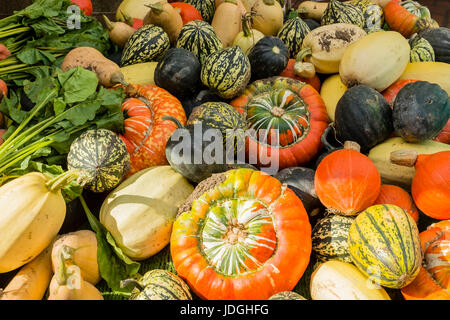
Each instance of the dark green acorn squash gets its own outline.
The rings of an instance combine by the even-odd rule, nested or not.
[[[279,38],[283,41],[288,48],[290,58],[295,58],[300,50],[302,45],[303,40],[310,31],[308,24],[300,18],[298,13],[296,11],[292,11],[296,14],[291,14],[290,19],[285,22],[283,26],[280,30],[277,36]]]
[[[193,6],[199,11],[202,16],[203,20],[209,23],[211,23],[216,9],[215,4],[215,0],[187,0],[183,1],[185,2],[192,5]]]
[[[251,65],[251,80],[252,82],[257,80],[279,75],[287,66],[289,59],[289,53],[288,48],[284,42],[280,38],[272,36],[265,36],[255,44],[248,54],[248,58]]]
[[[206,57],[215,52],[223,48],[223,44],[216,34],[214,30],[210,24],[204,21],[200,20],[195,20],[189,22],[183,26],[181,30],[177,39],[176,47],[183,48],[192,52],[199,60],[202,65]]]
[[[125,45],[121,58],[121,67],[145,62],[159,61],[170,48],[170,41],[167,34],[161,27],[153,25],[145,25],[134,32]]]
[[[310,30],[311,31],[321,26],[320,23],[313,19],[307,18],[308,19],[303,19],[303,20],[308,26]]]
[[[199,61],[193,53],[185,49],[179,48],[171,48],[157,64],[154,75],[155,84],[165,89],[175,96],[179,99],[192,95],[197,91],[201,84],[200,79],[201,66]]]
[[[406,142],[419,142],[434,138],[445,127],[450,115],[450,104],[447,92],[438,85],[423,81],[416,81],[405,85],[398,93],[394,101],[393,110],[393,123],[396,135],[401,136]]]
[[[426,39],[430,43],[434,50],[435,56],[435,61],[441,62],[450,63],[450,29],[445,27],[438,27],[440,28],[428,29],[423,31],[419,33],[419,36]]]
[[[330,0],[327,7],[322,16],[321,21],[321,25],[326,25],[338,23],[342,23],[353,24],[358,26],[363,29],[365,25],[365,19],[362,11],[357,7],[349,3],[342,2],[338,0]]]
[[[112,190],[119,184],[127,173],[130,167],[130,157],[125,144],[114,132],[104,129],[87,130],[72,142],[67,158],[68,169],[78,171],[82,180],[91,191],[100,193]]]
[[[409,39],[410,49],[411,47],[410,54],[410,62],[435,61],[435,57],[434,50],[430,43],[426,39],[421,37],[415,34]]]
[[[347,90],[338,102],[335,113],[335,127],[339,141],[355,141],[360,145],[363,152],[367,151],[390,136],[393,130],[392,117],[392,110],[384,97],[377,91],[365,85],[358,85]]]
[[[251,76],[251,67],[249,59],[240,47],[235,45],[228,48],[222,49],[211,54],[206,59],[202,66],[201,75],[201,80],[204,85],[211,89],[215,90],[220,97],[224,99],[230,99],[238,95],[246,88]]]

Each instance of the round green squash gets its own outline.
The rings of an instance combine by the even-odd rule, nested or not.
[[[421,248],[418,228],[412,217],[406,211],[395,205],[375,205],[366,209],[358,215],[349,229],[348,240],[349,251],[353,262],[363,273],[376,283],[385,287],[396,289],[402,288],[411,283],[418,274],[421,266]]]
[[[365,25],[365,20],[363,12],[356,6],[349,3],[342,2],[338,0],[330,0],[327,7],[322,16],[321,21],[321,25],[327,25],[331,24],[342,23],[353,24],[358,26],[363,29]]]
[[[249,59],[247,56],[239,46],[235,45],[228,48],[222,49],[208,56],[202,66],[201,73],[201,80],[204,85],[211,89],[215,90],[220,97],[224,99],[230,99],[238,95],[246,88],[251,76],[251,67]]]
[[[211,23],[215,12],[216,7],[215,6],[215,0],[185,0],[184,2],[190,4],[196,8],[200,13],[204,21]]]
[[[328,214],[327,216],[319,220],[312,230],[312,248],[317,257],[320,261],[337,260],[351,263],[352,261],[349,251],[347,240],[350,227],[354,221],[354,217],[344,216],[333,214]]]
[[[430,83],[426,81],[417,81],[415,82],[406,84],[398,93],[394,101],[393,110],[393,124],[396,135],[401,137],[408,142],[419,142],[432,139],[439,134],[446,124],[450,115],[450,104],[447,92],[438,85]]]
[[[284,291],[273,295],[268,299],[271,300],[308,300],[296,292],[290,291]]]
[[[82,179],[85,184],[91,191],[100,193],[112,190],[120,183],[130,168],[130,156],[124,143],[114,132],[104,129],[87,130],[72,142],[67,159],[68,170],[78,170]]]
[[[435,57],[434,50],[430,43],[426,39],[421,37],[415,34],[408,40],[411,48],[410,53],[410,62],[416,62],[431,61],[431,62],[435,61]]]
[[[296,12],[296,15],[292,17],[285,22],[283,26],[278,33],[277,37],[283,41],[289,50],[289,58],[295,58],[300,50],[302,45],[303,40],[307,34],[311,31],[307,23],[300,18]]]

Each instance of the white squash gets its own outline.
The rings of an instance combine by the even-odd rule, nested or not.
[[[111,234],[118,245],[126,255],[135,260],[143,260],[157,253],[169,243],[173,223],[176,217],[178,208],[192,192],[193,188],[185,178],[168,166],[156,166],[141,171],[128,178],[107,196],[101,208],[99,217],[100,221]]]

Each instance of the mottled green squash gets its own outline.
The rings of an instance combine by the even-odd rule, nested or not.
[[[307,23],[300,18],[297,13],[286,21],[276,37],[280,38],[288,48],[290,58],[295,58],[300,50],[302,45],[303,40],[308,33],[310,32],[310,28]]]
[[[425,38],[421,37],[415,34],[408,40],[411,48],[410,53],[410,62],[421,62],[428,61],[435,62],[435,57],[434,50],[430,43]]]
[[[308,300],[296,292],[290,291],[284,291],[276,294],[275,294],[268,299],[270,300]]]
[[[431,15],[429,9],[425,6],[421,5],[419,2],[411,0],[406,0],[408,1],[402,1],[401,0],[400,5],[411,13],[415,15],[420,18],[422,18],[431,19]]]
[[[374,32],[378,31],[382,29],[384,24],[384,13],[382,7],[376,4],[369,0],[354,0],[350,2],[350,3],[358,8],[362,11],[364,17],[365,23],[363,28],[367,33]]]
[[[357,7],[349,3],[345,3],[338,0],[330,0],[327,7],[322,16],[321,21],[321,25],[327,25],[331,24],[340,23],[354,24],[360,27],[360,28],[364,28],[365,24],[365,19],[362,11]]]
[[[203,20],[209,23],[211,23],[216,9],[215,4],[215,0],[187,0],[183,1],[185,2],[192,5],[193,6],[199,11],[202,16]]]

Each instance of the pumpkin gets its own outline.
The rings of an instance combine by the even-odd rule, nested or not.
[[[384,15],[383,8],[379,5],[369,0],[354,0],[349,3],[359,8],[362,11],[364,19],[364,25],[363,29],[368,33],[378,31],[382,29],[384,22]]]
[[[195,7],[200,13],[204,21],[211,23],[212,20],[215,12],[215,0],[186,0],[183,2],[185,2]]]
[[[382,92],[383,97],[384,97],[389,104],[392,109],[393,107],[394,100],[398,93],[406,84],[417,81],[418,80],[405,79],[407,80],[399,80],[395,82]]]
[[[340,62],[339,68],[339,72],[342,81],[347,87],[351,87],[360,84],[366,85],[375,89],[378,91],[382,91],[388,87],[400,77],[409,61],[410,49],[408,41],[396,31],[385,31],[371,33],[364,37],[350,44],[345,51]]]
[[[355,6],[350,3],[345,3],[338,0],[330,0],[327,7],[324,12],[322,16],[320,21],[322,26],[327,25],[339,23],[354,24],[363,29],[365,25],[365,19],[363,13],[359,8]]]
[[[172,259],[178,275],[185,280],[192,290],[202,299],[219,300],[264,300],[281,291],[291,291],[302,276],[309,262],[311,251],[311,227],[301,201],[292,190],[283,187],[278,180],[262,172],[249,169],[235,169],[212,177],[199,184],[191,197],[191,201],[180,207],[180,214],[174,224],[170,242]]]
[[[183,25],[184,25],[191,21],[198,20],[203,20],[202,16],[198,10],[195,7],[188,3],[182,2],[171,2],[170,5],[175,8],[175,9],[180,15],[182,19]]]
[[[292,291],[284,291],[275,294],[268,299],[269,300],[308,300],[304,298],[304,297],[297,293]]]
[[[424,6],[417,2],[412,0],[406,0],[408,1],[404,1],[400,2],[400,5],[407,10],[415,15],[420,18],[431,18],[431,15],[429,9],[425,6]]]
[[[286,67],[288,63],[289,57],[288,47],[285,44],[280,38],[272,36],[265,36],[257,42],[249,52],[248,57],[251,67],[251,81],[253,81],[265,78],[279,75]]]
[[[71,0],[71,2],[79,6],[79,7],[84,14],[88,16],[92,16],[93,9],[92,2],[89,0]]]
[[[135,285],[134,289],[131,293],[130,300],[192,300],[192,296],[189,288],[185,282],[179,277],[173,273],[166,270],[155,269],[147,272],[140,278],[138,280],[132,279],[123,281],[122,284],[126,285],[131,283]]]
[[[124,126],[124,133],[118,136],[125,142],[131,161],[131,167],[127,177],[138,171],[152,166],[168,164],[165,154],[165,146],[167,141],[171,135],[176,129],[176,125],[171,121],[163,120],[163,116],[172,116],[176,118],[183,124],[186,122],[186,116],[183,108],[179,100],[163,89],[154,85],[140,86],[142,85],[129,85],[126,89],[128,98],[124,102],[122,106],[122,111],[125,115]]]
[[[450,64],[442,62],[415,62],[411,63],[408,63],[405,69],[402,74],[398,79],[399,80],[415,79],[416,80],[426,81],[440,85],[442,89],[444,89],[450,96],[450,79],[447,74],[450,74]]]
[[[217,36],[214,30],[211,25],[204,21],[199,20],[195,20],[188,23],[183,26],[178,37],[176,47],[185,49],[191,51],[199,60],[202,66],[207,56],[219,50],[223,47],[221,40]]]
[[[380,193],[374,203],[374,205],[381,204],[390,204],[395,205],[407,211],[417,224],[419,217],[419,213],[416,207],[410,194],[402,188],[394,185],[382,184],[380,189]]]
[[[358,151],[359,147],[356,143],[346,142],[343,150],[337,150],[329,154],[321,161],[316,170],[315,177],[315,187],[318,197],[329,212],[350,216],[356,215],[373,204],[379,194],[381,183],[381,179],[377,169],[370,159]]]
[[[306,83],[312,86],[315,90],[319,92],[321,88],[321,81],[317,74],[315,74],[312,78],[308,78],[297,76],[295,73],[294,68],[296,61],[295,59],[289,59],[286,67],[279,75],[279,76],[284,77],[286,77]]]
[[[434,138],[444,127],[450,116],[450,105],[447,93],[439,85],[430,83],[425,81],[417,81],[415,82],[406,84],[398,93],[393,104],[393,124],[396,135],[401,136],[406,142],[418,142]]]
[[[300,17],[298,11],[293,11],[290,15],[288,20],[283,24],[283,26],[278,33],[277,37],[283,41],[288,48],[289,52],[289,58],[295,58],[300,50],[302,45],[303,40],[310,31],[311,31],[309,27]]]
[[[336,260],[352,263],[348,248],[347,239],[350,227],[355,217],[351,217],[333,214],[328,214],[327,216],[319,220],[312,230],[312,249],[316,254],[317,258],[321,261]]]
[[[130,37],[125,45],[121,58],[120,66],[122,67],[139,63],[155,61],[159,61],[170,48],[170,43],[168,35],[161,27],[149,24],[142,27],[135,31]]]
[[[359,214],[355,219],[349,230],[348,243],[350,255],[354,264],[367,276],[374,282],[386,287],[396,289],[404,287],[413,281],[420,271],[421,255],[419,232],[417,227],[412,217],[403,209],[395,205],[387,204],[371,206]]]
[[[410,62],[433,61],[435,61],[435,57],[434,50],[430,43],[426,39],[415,34],[409,39],[409,43],[411,48],[410,55]]]
[[[442,130],[433,140],[444,143],[449,144],[450,144],[450,117],[449,119],[447,122],[447,123]]]
[[[200,86],[200,77],[201,65],[197,57],[191,52],[182,48],[171,48],[158,63],[154,75],[156,85],[167,90],[171,94],[180,99],[192,95],[197,92]]]
[[[418,275],[411,284],[401,289],[401,292],[406,300],[450,300],[448,266],[449,268],[449,248],[450,224],[450,220],[444,220],[431,225],[425,230],[419,234],[421,242],[422,253],[424,257],[422,266]]]
[[[232,99],[243,91],[249,82],[251,75],[251,69],[250,62],[248,58],[239,46],[231,46],[231,47],[219,50],[211,54],[207,57],[202,65],[201,74],[201,80],[204,85],[211,89],[215,90],[220,97],[224,99]]]
[[[313,300],[390,300],[389,296],[383,288],[372,283],[368,277],[358,270],[358,268],[352,264],[335,260],[331,260],[320,264],[314,271],[311,276],[310,285],[311,296]]]
[[[169,166],[155,166],[136,173],[127,179],[108,195],[101,206],[99,217],[100,222],[109,232],[125,255],[134,260],[144,260],[161,251],[169,242],[172,226],[176,216],[178,208],[192,192],[193,188],[183,176],[175,171]]]
[[[125,144],[116,134],[109,130],[103,129],[87,130],[72,142],[67,158],[67,165],[69,170],[77,170],[80,174],[84,183],[88,186],[91,191],[100,193],[112,190],[120,183],[130,168],[130,157]]]
[[[437,28],[432,28],[424,30],[419,33],[420,37],[424,38],[430,43],[433,48],[435,55],[435,59],[439,62],[443,62],[449,64],[450,62],[450,29],[445,27],[441,27]]]
[[[413,150],[398,150],[391,153],[391,162],[401,165],[410,166],[415,166],[415,172],[411,187],[411,192],[415,203],[420,210],[427,215],[435,219],[450,219],[450,171],[448,170],[450,166],[450,151],[443,151],[428,155],[424,154],[419,154]]]
[[[340,78],[339,74],[335,74],[326,78],[322,85],[320,89],[320,94],[325,104],[328,116],[329,116],[330,120],[334,122],[335,118],[335,111],[338,103],[342,96],[346,92],[347,88],[342,82]]]
[[[315,157],[321,148],[320,137],[328,124],[328,118],[323,101],[317,91],[309,85],[289,78],[279,77],[274,77],[253,82],[242,95],[230,102],[245,118],[249,131],[247,136],[246,149],[247,157],[255,164],[261,167],[271,167],[275,166],[279,169],[305,164]]]

